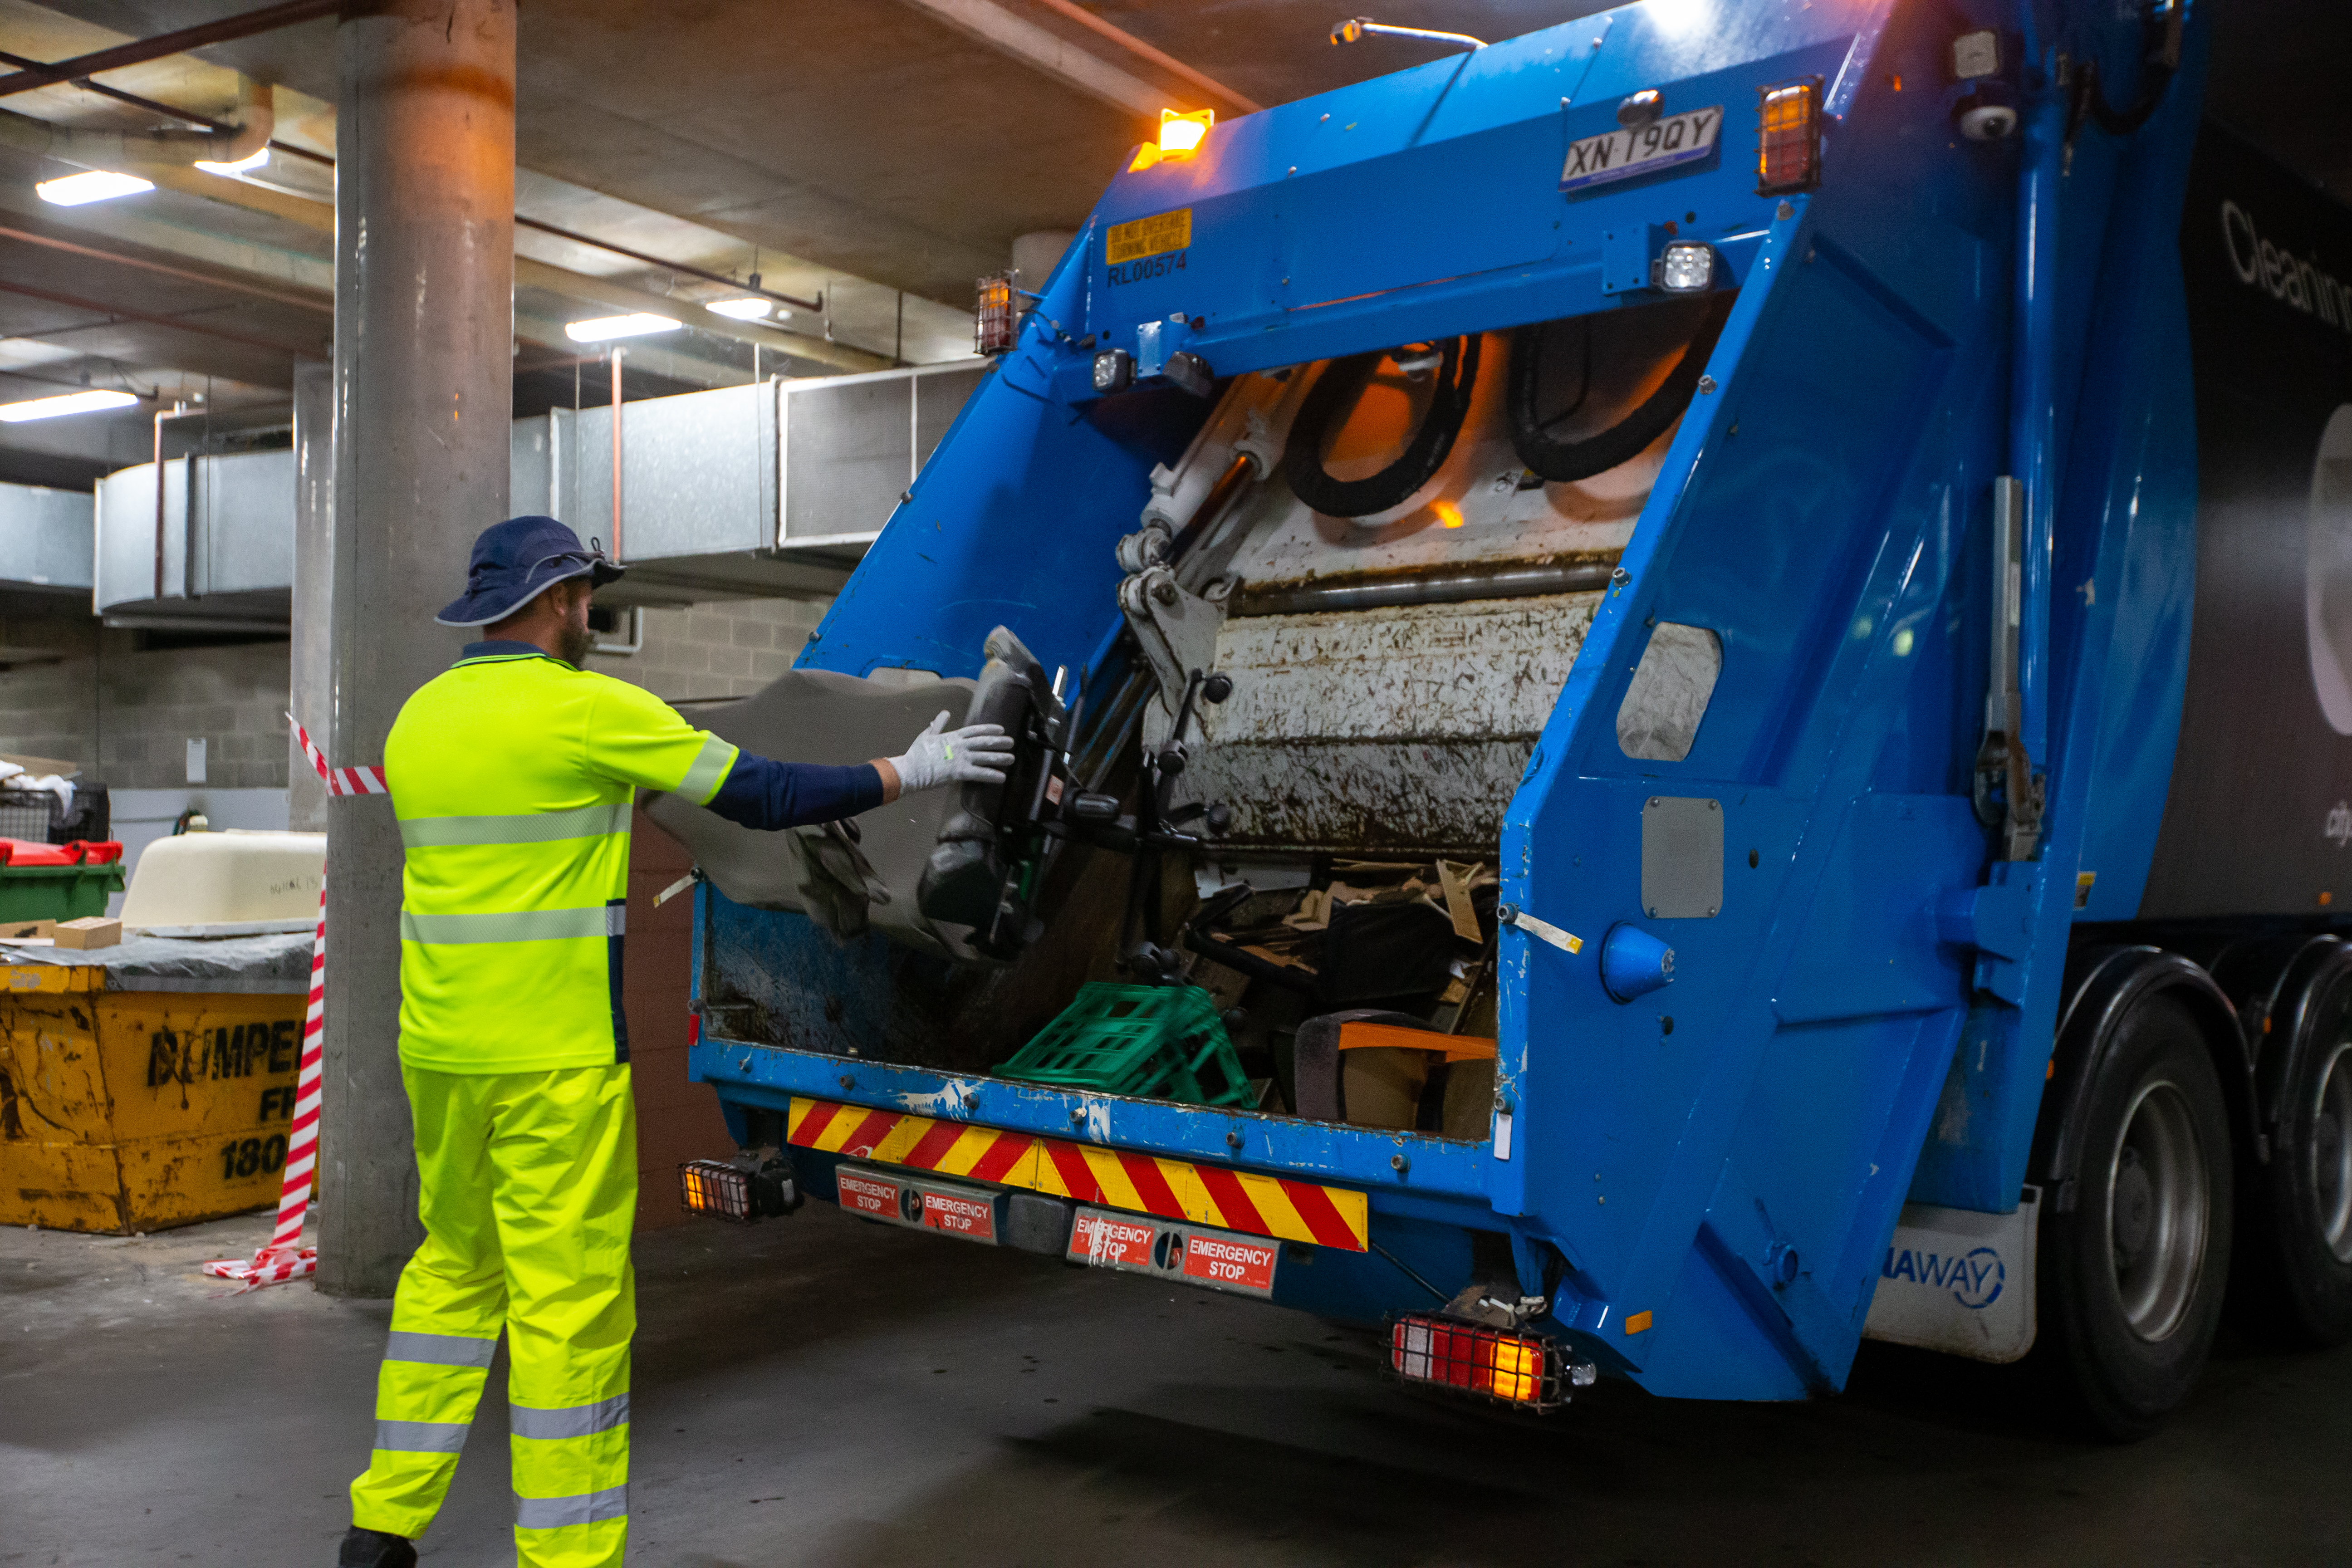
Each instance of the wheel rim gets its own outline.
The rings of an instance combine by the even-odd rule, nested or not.
[[[2323,1238],[2336,1260],[2352,1264],[2352,1041],[2339,1043],[2320,1074],[2312,1133],[2313,1185]]]
[[[2188,1098],[2177,1084],[2162,1080],[2143,1087],[2126,1114],[2110,1160],[2107,1210],[2109,1249],[2125,1322],[2137,1336],[2150,1342],[2164,1340],[2180,1325],[2194,1295],[2201,1267],[2210,1215],[2210,1177]]]

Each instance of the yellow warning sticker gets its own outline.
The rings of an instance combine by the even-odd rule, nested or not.
[[[1111,226],[1107,233],[1106,259],[1112,266],[1189,247],[1192,216],[1190,207],[1141,218]]]

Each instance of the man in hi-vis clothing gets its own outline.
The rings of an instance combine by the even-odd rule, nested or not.
[[[768,830],[851,816],[912,790],[1002,776],[1013,742],[993,724],[944,732],[944,712],[903,756],[847,767],[783,763],[741,753],[636,687],[580,668],[593,643],[586,617],[592,590],[623,574],[554,519],[524,516],[488,528],[475,544],[466,592],[438,620],[487,632],[406,702],[386,742],[385,773],[405,848],[400,1052],[414,1121],[425,1241],[403,1271],[379,1381],[373,1454],[352,1490],[353,1525],[340,1552],[341,1568],[404,1568],[447,1489],[502,1327],[507,1334],[518,1562],[542,1568],[620,1564],[625,1546],[636,1152],[621,967],[632,801],[637,788],[676,793],[741,825]]]

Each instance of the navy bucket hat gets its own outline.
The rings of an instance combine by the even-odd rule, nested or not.
[[[584,546],[570,527],[549,516],[520,516],[492,525],[481,533],[473,547],[465,593],[436,616],[437,624],[464,627],[484,626],[508,617],[558,582],[588,574],[598,588],[624,576],[624,569],[611,563],[594,544]]]

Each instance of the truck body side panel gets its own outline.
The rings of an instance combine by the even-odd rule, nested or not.
[[[2196,439],[2201,468],[2194,635],[2187,681],[2186,721],[2152,871],[2137,913],[2147,919],[2322,914],[2352,896],[2346,846],[2352,841],[2352,213],[2257,156],[2225,131],[2205,137],[2190,172],[2180,226],[2198,393]]]

